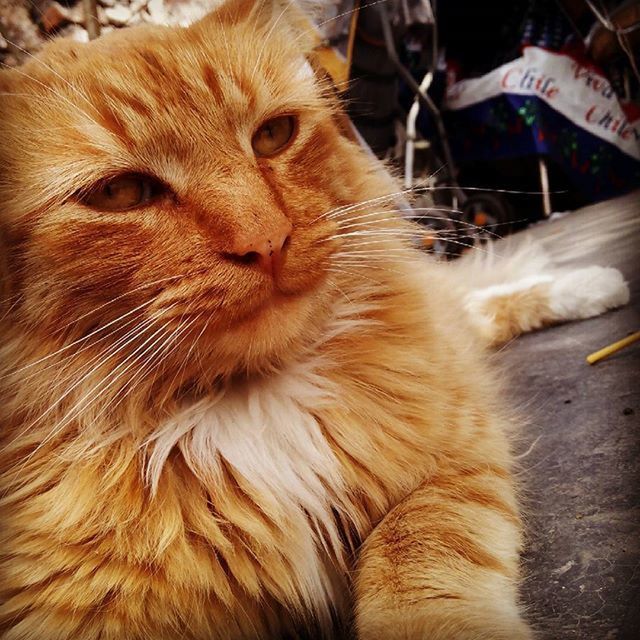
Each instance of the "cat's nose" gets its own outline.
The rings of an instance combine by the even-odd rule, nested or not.
[[[232,250],[226,255],[236,262],[247,264],[255,264],[263,271],[275,279],[281,269],[285,251],[289,241],[292,229],[291,223],[288,219],[284,218],[274,226],[249,234],[242,234],[235,239]]]

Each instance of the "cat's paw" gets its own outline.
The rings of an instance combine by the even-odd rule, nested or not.
[[[622,275],[617,269],[597,266],[592,266],[560,274],[550,287],[550,305],[558,320],[570,320],[590,318],[601,314],[608,310],[622,306],[629,301],[629,288]]]

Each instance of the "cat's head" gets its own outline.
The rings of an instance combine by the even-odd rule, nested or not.
[[[114,33],[86,45],[63,41],[49,45],[38,59],[1,75],[0,223],[5,253],[3,288],[10,321],[30,331],[42,354],[88,336],[100,343],[98,353],[142,363],[144,354],[159,353],[178,368],[199,361],[210,375],[263,368],[281,360],[293,348],[312,340],[329,312],[334,292],[328,274],[335,249],[335,223],[322,213],[362,198],[371,174],[367,157],[342,135],[336,123],[334,99],[313,72],[304,54],[310,38],[286,3],[233,0],[190,28],[141,27]]]

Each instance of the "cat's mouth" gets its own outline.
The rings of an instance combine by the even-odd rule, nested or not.
[[[321,280],[311,287],[294,291],[282,291],[273,287],[268,293],[264,292],[256,299],[236,305],[214,319],[200,321],[194,335],[198,345],[196,349],[204,358],[206,375],[211,377],[211,372],[223,377],[240,372],[250,372],[263,373],[279,366],[302,353],[308,346],[316,341],[331,312],[330,300],[332,293],[331,287]]]
[[[269,276],[265,276],[264,281],[257,288],[253,312],[258,313],[265,310],[285,307],[292,302],[308,296],[313,296],[314,292],[324,287],[329,273],[328,268],[330,262],[331,252],[319,259],[314,264],[308,265],[301,264],[299,260],[293,264],[284,263],[279,272]],[[294,262],[295,256],[290,261]]]
[[[285,314],[291,311],[292,307],[296,307],[307,299],[311,300],[316,292],[322,289],[326,279],[322,276],[318,276],[313,282],[305,283],[305,287],[288,287],[284,284],[274,281],[261,296],[240,315],[244,316],[238,319],[241,321],[259,320],[261,316],[272,314],[284,313]]]

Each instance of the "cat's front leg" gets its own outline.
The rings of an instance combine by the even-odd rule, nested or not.
[[[522,531],[511,479],[502,469],[486,465],[482,468],[450,469],[429,480],[387,515],[363,545],[356,576],[356,621],[357,637],[362,640],[524,640],[534,636],[523,620],[517,605],[517,588]]]

